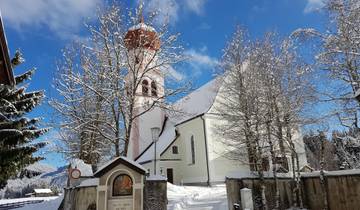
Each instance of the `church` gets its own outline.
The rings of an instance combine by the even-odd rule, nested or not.
[[[251,174],[251,169],[249,165],[238,161],[227,159],[224,154],[229,150],[216,132],[216,127],[224,121],[216,113],[216,109],[222,97],[222,78],[217,77],[178,101],[172,105],[182,114],[171,114],[156,107],[137,118],[132,129],[127,158],[132,159],[146,169],[149,174],[165,176],[169,182],[176,184],[193,185],[209,185],[224,182],[226,176],[231,173]],[[126,35],[125,40],[130,55],[135,55],[140,46],[144,48],[143,56],[152,56],[161,46],[159,38],[155,29],[141,21],[140,23],[130,28]],[[147,73],[136,91],[137,95],[136,104],[139,112],[144,103],[151,103],[158,98],[163,96],[165,91],[165,76],[157,69]],[[299,156],[300,166],[305,167],[307,163],[304,146],[300,132],[295,132],[295,140],[296,149]],[[289,151],[286,162],[287,172],[292,170]],[[271,172],[271,163],[268,159],[268,171]],[[135,62],[138,58],[129,58]],[[139,43],[141,39],[147,44]],[[140,59],[147,61],[147,57]]]

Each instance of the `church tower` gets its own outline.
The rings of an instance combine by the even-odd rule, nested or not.
[[[161,46],[159,36],[154,28],[144,23],[142,15],[138,24],[131,27],[127,32],[124,40],[128,51],[129,67],[128,74],[126,80],[129,85],[133,81],[139,81],[140,83],[136,89],[135,114],[141,113],[156,101],[163,100],[164,92],[164,76],[160,69],[155,67],[158,61],[157,53]],[[132,128],[127,156],[133,160],[152,143],[151,132],[151,127],[162,127],[164,117],[164,113],[160,108],[155,106],[154,108],[137,118],[134,123]]]

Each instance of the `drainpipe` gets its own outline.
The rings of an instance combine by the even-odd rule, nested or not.
[[[210,179],[209,166],[208,149],[207,137],[206,126],[206,122],[204,118],[204,115],[200,116],[201,120],[202,118],[203,124],[203,130],[204,134],[205,146],[206,162],[207,170],[207,186],[210,186]]]

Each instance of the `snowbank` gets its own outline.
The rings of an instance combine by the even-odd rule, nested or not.
[[[333,176],[356,175],[360,175],[360,169],[350,169],[352,170],[347,170],[329,171],[324,171],[325,176]],[[306,173],[301,173],[301,176],[304,177],[316,177],[320,176],[320,171],[316,171],[312,172]]]
[[[167,181],[167,178],[161,175],[151,175],[148,177],[146,177],[146,180],[151,181]]]
[[[228,210],[227,202],[226,189],[225,185],[220,185],[212,187],[206,187],[184,186],[178,186],[168,183],[167,187],[168,191],[167,191],[169,203],[168,204],[168,210],[173,210],[196,209],[205,209]]]
[[[60,205],[63,199],[63,197],[62,196],[58,196],[56,197],[44,197],[44,201],[42,203],[32,204],[28,204],[21,208],[16,209],[18,210],[32,210],[36,209],[41,210],[57,210]]]

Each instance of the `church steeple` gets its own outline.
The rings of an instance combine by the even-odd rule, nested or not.
[[[125,44],[128,51],[129,65],[129,73],[127,76],[127,81],[130,85],[135,80],[139,82],[136,90],[135,107],[135,113],[141,113],[154,103],[157,103],[162,100],[165,93],[164,88],[164,76],[159,68],[156,67],[159,58],[157,56],[161,46],[159,35],[153,27],[145,23],[143,13],[143,6],[141,1],[136,15],[138,19],[137,22],[134,26],[130,27],[124,38]],[[155,106],[135,120],[132,130],[129,144],[128,157],[135,158],[152,142],[149,124],[161,127],[163,122],[164,116],[163,110],[160,108]]]

